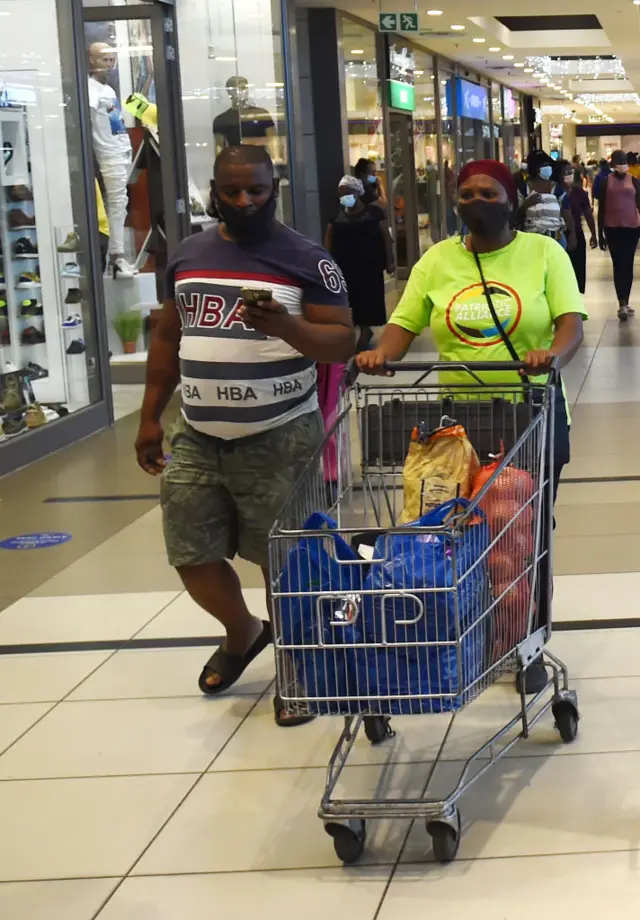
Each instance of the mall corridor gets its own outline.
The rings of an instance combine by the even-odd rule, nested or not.
[[[366,855],[356,867],[343,868],[317,816],[328,760],[340,730],[340,719],[327,718],[287,732],[274,726],[272,702],[274,667],[271,653],[263,653],[228,695],[205,700],[196,679],[215,642],[216,625],[190,601],[164,557],[156,482],[136,469],[133,448],[137,414],[124,415],[114,427],[0,481],[0,538],[28,532],[66,531],[73,538],[59,546],[24,552],[0,551],[0,916],[5,920],[167,920],[216,915],[221,920],[410,920],[538,920],[543,912],[585,920],[635,915],[640,886],[640,605],[640,316],[621,327],[616,318],[608,254],[590,253],[585,343],[565,376],[573,409],[572,454],[558,502],[553,649],[568,664],[583,715],[575,744],[562,746],[549,716],[473,787],[460,803],[465,828],[458,860],[446,868],[433,863],[429,839],[421,822],[370,822]],[[467,755],[513,714],[518,702],[509,683],[500,683],[464,710],[445,739],[448,716],[394,718],[396,738],[376,748],[359,739],[344,783],[349,792],[418,794],[436,751],[444,758],[433,781],[444,789]],[[250,610],[266,616],[260,573],[247,565],[238,566]]]

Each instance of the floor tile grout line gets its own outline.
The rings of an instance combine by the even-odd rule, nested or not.
[[[93,915],[91,920],[96,920],[109,902],[124,883],[128,879],[135,868],[192,793],[208,773],[212,765],[233,739],[262,699],[269,691],[274,682],[273,680],[264,691],[248,709],[244,716],[226,741],[216,753],[205,770],[201,773],[144,848],[112,891]]]
[[[573,409],[577,408],[582,393],[586,384],[587,379],[592,369],[598,350],[602,343],[607,327],[607,323],[605,322],[589,363],[581,385],[579,389],[574,402],[572,403],[571,408]]]
[[[406,832],[402,840],[396,857],[383,890],[377,907],[371,920],[379,920],[380,915],[399,866],[414,826],[417,819],[415,818],[410,821]],[[448,739],[453,729],[457,715],[453,713],[450,719],[440,745],[438,751],[431,764],[431,768],[428,772],[419,797],[423,800],[440,761],[440,757],[444,751]]]

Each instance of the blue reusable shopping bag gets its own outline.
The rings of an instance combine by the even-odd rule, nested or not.
[[[346,594],[358,594],[362,589],[367,563],[360,559],[336,531],[336,523],[326,515],[318,512],[311,515],[304,525],[304,530],[325,530],[322,537],[315,535],[300,539],[289,555],[279,580],[278,592],[290,592],[295,596],[279,598],[278,603],[282,640],[285,645],[316,647],[294,649],[291,653],[297,680],[306,697],[336,697],[357,694],[356,681],[358,674],[353,645],[362,642],[357,617],[353,624],[342,611]],[[335,702],[310,703],[311,710],[319,714],[335,713],[344,710]],[[339,592],[337,597],[322,597],[328,592]],[[327,541],[331,543],[333,552],[328,552]]]
[[[367,642],[412,644],[456,639],[456,620],[462,633],[482,611],[482,602],[488,587],[485,564],[478,562],[489,546],[489,529],[482,511],[477,512],[476,521],[457,532],[452,528],[438,533],[412,532],[415,527],[441,527],[456,508],[467,508],[470,503],[465,499],[454,499],[442,504],[399,532],[380,536],[376,542],[370,571],[364,586],[377,591],[365,608],[364,633]]]

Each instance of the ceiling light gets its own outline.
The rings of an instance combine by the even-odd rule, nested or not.
[[[284,87],[284,83],[282,82],[267,82],[264,86],[271,88],[282,88]]]
[[[213,59],[219,62],[236,62],[237,58],[234,56],[217,56]]]
[[[364,50],[362,49],[352,49],[349,53],[353,55],[360,55],[364,54]]]
[[[511,54],[507,54],[502,56],[503,60],[510,61],[514,59],[515,55]]]
[[[433,10],[427,10],[427,15],[434,16],[438,16],[442,15],[443,11],[441,10],[435,9],[431,9]]]
[[[440,81],[441,85],[446,86],[447,84],[447,80],[442,80]]]
[[[522,62],[515,62],[514,65],[514,67],[519,68],[524,68],[524,63]]]
[[[414,76],[420,76],[424,75],[424,71],[422,70],[413,70]]]
[[[486,41],[486,39],[482,37],[475,37],[471,40],[475,43],[485,43]]]
[[[525,67],[524,69],[524,73],[533,73],[533,68],[529,67]]]
[[[634,5],[640,5],[640,0],[633,0]]]
[[[499,46],[490,46],[488,49],[488,51],[493,52],[497,52],[501,51],[501,47]]]
[[[461,31],[465,29],[465,26],[460,24],[455,24],[450,26],[450,29],[454,31]]]

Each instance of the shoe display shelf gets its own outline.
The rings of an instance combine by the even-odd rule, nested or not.
[[[89,404],[88,374],[86,348],[84,338],[84,309],[86,305],[86,279],[82,266],[81,241],[75,225],[54,228],[54,232],[60,300],[62,311],[60,322],[68,404],[73,408]]]

